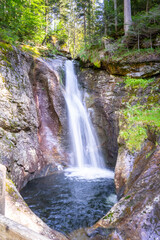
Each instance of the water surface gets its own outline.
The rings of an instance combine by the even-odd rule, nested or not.
[[[74,174],[70,174],[69,170],[66,172],[59,172],[47,177],[36,179],[29,182],[25,188],[21,192],[24,199],[31,209],[36,214],[52,228],[65,234],[73,231],[82,227],[87,227],[92,225],[98,220],[106,214],[116,201],[116,197],[114,187],[114,182],[113,178],[99,178],[101,177],[84,179],[83,177],[78,177]]]

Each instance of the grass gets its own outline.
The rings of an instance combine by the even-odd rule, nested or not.
[[[21,45],[22,52],[23,51],[24,51],[34,56],[39,57],[40,55],[40,53],[37,47],[35,47],[28,45],[24,44],[26,45]]]
[[[155,81],[155,80],[154,78],[150,79],[138,79],[127,77],[125,80],[126,88],[130,87],[135,88],[140,88],[138,87],[145,88],[151,83]]]
[[[160,109],[158,104],[149,108],[149,106],[137,104],[133,106],[129,104],[127,104],[127,108],[120,113],[123,115],[124,122],[123,120],[120,124],[121,125],[120,136],[125,140],[127,148],[131,151],[137,151],[141,149],[141,146],[143,142],[147,139],[147,132],[148,130],[158,134],[160,131],[160,120],[159,122],[160,116]]]

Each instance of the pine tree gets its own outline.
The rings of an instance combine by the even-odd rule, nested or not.
[[[124,29],[125,35],[127,35],[130,27],[132,23],[131,12],[131,4],[130,0],[124,0]]]

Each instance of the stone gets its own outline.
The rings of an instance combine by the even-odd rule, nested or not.
[[[62,88],[60,84],[59,75],[56,68],[56,60],[49,60],[43,61],[39,59],[36,59],[30,73],[30,76],[32,80],[34,96],[36,103],[38,115],[39,123],[39,127],[38,132],[40,148],[46,165],[50,165],[49,171],[52,172],[59,165],[63,166],[67,165],[67,149],[66,145],[67,140],[67,121],[66,116],[67,116],[64,97],[62,92]],[[58,60],[58,68],[61,68],[64,62],[64,58]]]
[[[1,215],[0,216],[0,239],[3,240],[9,240],[13,239],[20,240],[48,240],[50,239],[42,235],[38,234],[35,232],[27,228],[22,225],[18,224],[15,222]],[[53,238],[51,239],[58,240],[58,238],[57,238]]]
[[[126,149],[125,148],[119,149],[119,152],[116,165],[115,172],[115,183],[117,195],[119,199],[129,190],[135,180],[140,176],[145,166],[148,162],[150,158],[145,156],[150,156],[154,150],[155,146],[155,144],[150,141],[146,141],[142,148],[140,152],[135,153],[131,153]]]
[[[101,65],[103,70],[104,68],[109,74],[121,76],[128,76],[134,78],[144,78],[151,77],[160,73],[160,56],[159,54],[155,55],[150,54],[146,57],[142,55],[143,56],[138,56],[134,58],[134,56],[130,56],[123,59],[118,60],[118,59],[113,61],[113,60],[110,59],[105,61],[103,59]]]
[[[160,191],[159,187],[160,175],[159,176],[160,168],[159,164],[160,158],[160,148],[158,145],[145,165],[139,177],[132,182],[132,186],[127,190],[125,194],[111,209],[107,214],[107,215],[94,225],[94,229],[101,227],[106,229],[110,229],[117,228],[118,232],[121,237],[120,239],[130,239],[134,240],[153,239],[160,239],[160,223],[159,219],[160,215]],[[115,234],[114,231],[111,235]]]
[[[6,215],[5,214],[5,190],[6,174],[6,169],[4,165],[0,164],[0,214]]]

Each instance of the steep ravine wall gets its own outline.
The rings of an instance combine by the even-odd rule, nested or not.
[[[34,59],[29,55],[15,48],[1,53],[0,78],[1,95],[0,108],[0,162],[7,167],[8,176],[9,176],[20,190],[28,181],[37,176],[42,176],[54,171],[60,164],[65,165],[67,158],[65,152],[61,147],[62,137],[64,134],[62,125],[65,126],[65,106],[62,93],[60,87],[59,81],[54,73],[44,61],[38,59]]]

